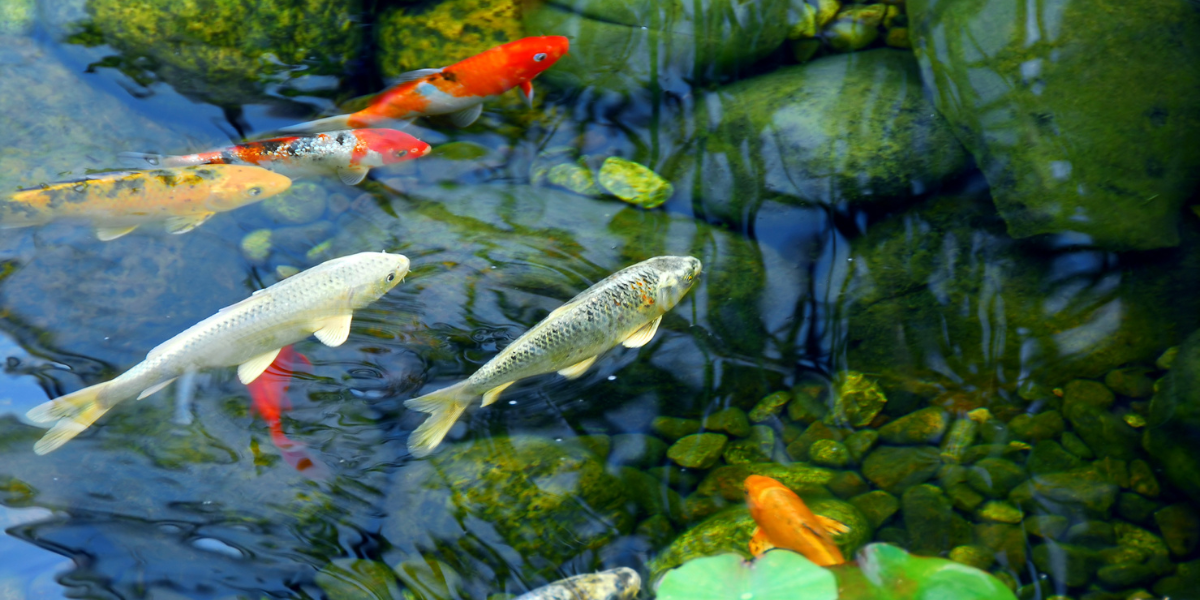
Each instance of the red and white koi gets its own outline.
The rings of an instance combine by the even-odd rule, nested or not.
[[[534,94],[532,80],[559,60],[569,49],[569,40],[562,36],[543,36],[525,38],[507,43],[443,68],[417,70],[401,75],[398,84],[378,94],[368,107],[357,112],[315,120],[281,129],[290,132],[310,132],[337,129],[370,127],[380,123],[409,120],[423,116],[447,114],[457,127],[467,127],[481,115],[482,104],[516,87],[531,106]]]
[[[123,153],[122,158],[151,165],[172,167],[209,164],[253,165],[265,168],[293,178],[310,177],[335,174],[347,185],[355,185],[363,180],[372,168],[418,158],[427,154],[431,149],[430,145],[406,133],[391,129],[355,129],[308,135],[301,135],[260,140],[188,155],[164,156],[151,154]]]

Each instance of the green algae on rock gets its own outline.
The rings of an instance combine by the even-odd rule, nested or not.
[[[698,493],[711,496],[718,496],[732,502],[740,502],[744,500],[744,481],[750,475],[763,475],[776,480],[802,496],[812,492],[828,495],[828,491],[821,487],[833,479],[834,473],[830,470],[799,463],[784,465],[773,463],[750,463],[744,464],[723,466],[712,469],[701,482],[697,489]]]
[[[386,502],[391,512],[382,527],[382,535],[409,558],[435,547],[466,557],[480,550],[471,542],[473,528],[482,527],[492,546],[502,545],[522,557],[528,576],[550,577],[556,566],[582,552],[599,549],[619,535],[631,531],[634,517],[627,510],[626,491],[595,457],[582,447],[560,444],[540,438],[518,436],[489,438],[471,443],[452,444],[426,461],[410,463],[398,472]]]
[[[1028,7],[978,0],[939,3],[926,0],[908,2],[915,51],[937,108],[951,123],[986,175],[996,204],[1012,236],[1022,238],[1044,233],[1077,232],[1096,245],[1115,250],[1159,248],[1178,244],[1183,203],[1192,196],[1200,174],[1200,148],[1190,142],[1200,134],[1200,115],[1190,91],[1200,85],[1200,17],[1191,5],[1170,0],[1154,0],[1131,12],[1121,0],[1103,0],[1084,5],[1060,0],[1040,0]],[[1055,15],[1035,30],[1026,26],[1028,14]]]
[[[91,29],[101,35],[103,41],[119,51],[121,68],[147,83],[162,80],[187,97],[225,107],[264,100],[267,86],[286,82],[299,75],[341,75],[347,62],[357,54],[361,43],[361,28],[355,23],[361,11],[361,0],[252,0],[213,0],[202,3],[181,3],[170,0],[90,0],[87,5]]]
[[[681,438],[668,448],[667,455],[671,460],[682,466],[687,468],[706,469],[714,465],[720,458],[728,439],[725,435],[714,433],[698,433]]]
[[[598,179],[600,186],[617,197],[632,204],[648,209],[656,208],[668,200],[674,192],[672,184],[647,167],[625,159],[613,156],[606,159],[600,169]]]
[[[831,413],[825,417],[825,422],[831,425],[839,425],[859,428],[867,426],[883,408],[887,401],[886,396],[874,380],[867,378],[864,374],[852,371],[840,372],[835,380],[834,403]]]
[[[882,48],[871,51],[825,57],[803,65],[783,68],[715,90],[705,104],[709,113],[696,140],[697,152],[682,158],[663,173],[679,186],[688,185],[707,213],[737,224],[754,215],[764,201],[792,204],[891,201],[923,194],[967,167],[967,155],[946,124],[920,92],[920,74],[910,53]]]
[[[379,17],[375,25],[376,43],[379,49],[378,64],[383,76],[391,78],[409,71],[428,68],[440,68],[460,61],[496,46],[525,37],[522,22],[522,2],[518,0],[447,0],[436,3],[413,6],[401,6],[388,9]]]
[[[872,43],[879,36],[879,27],[882,22],[886,12],[886,6],[882,4],[868,4],[845,7],[827,27],[824,34],[830,46],[835,50],[841,52],[849,52],[861,50]]]

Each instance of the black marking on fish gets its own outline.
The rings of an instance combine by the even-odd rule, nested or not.
[[[438,74],[447,82],[452,83],[457,83],[457,77],[456,73],[443,71]]]

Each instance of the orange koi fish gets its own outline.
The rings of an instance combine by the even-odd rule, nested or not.
[[[267,139],[193,154],[174,156],[134,153],[122,153],[121,158],[156,166],[176,167],[207,164],[256,165],[293,178],[336,174],[346,185],[355,185],[363,180],[371,168],[418,158],[432,150],[428,144],[408,134],[391,129],[354,129],[317,134]]]
[[[776,480],[765,476],[751,475],[744,482],[749,509],[752,517],[758,525],[749,543],[749,550],[756,557],[775,547],[797,551],[819,566],[830,566],[846,563],[845,559],[832,537],[831,532],[845,533],[849,529],[838,521],[814,514],[794,492]]]
[[[253,408],[267,424],[272,442],[280,451],[281,455],[287,463],[300,472],[315,478],[323,478],[328,471],[327,467],[310,455],[304,448],[303,444],[289,439],[283,432],[281,418],[283,411],[290,410],[291,405],[286,395],[293,373],[311,368],[312,364],[304,355],[296,351],[290,345],[282,348],[272,363],[262,375],[247,385]]]
[[[569,39],[561,36],[542,36],[525,38],[502,45],[443,68],[417,70],[399,76],[400,83],[380,93],[367,108],[351,114],[335,116],[283,128],[286,132],[314,132],[341,129],[371,127],[383,122],[409,120],[422,116],[448,114],[457,127],[467,127],[481,115],[483,103],[516,87],[531,105],[534,93],[531,81],[569,51]]]

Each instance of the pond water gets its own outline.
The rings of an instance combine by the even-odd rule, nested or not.
[[[120,152],[182,154],[217,147],[353,108],[407,70],[443,66],[524,35],[567,35],[571,52],[536,80],[532,108],[513,92],[487,104],[478,122],[458,129],[443,118],[419,119],[403,130],[434,146],[429,156],[376,169],[357,187],[329,178],[297,180],[288,191],[175,236],[151,225],[107,243],[77,222],[0,231],[0,598],[477,598],[524,592],[565,577],[624,565],[649,580],[697,555],[744,550],[750,527],[740,482],[754,472],[788,481],[819,514],[837,515],[853,529],[840,543],[848,554],[871,539],[984,568],[1026,598],[1200,598],[1200,385],[1200,220],[1194,211],[1200,164],[1200,8],[1192,1],[914,0],[840,6],[835,0],[544,0],[322,1],[0,0],[0,189],[4,193],[122,167]],[[33,406],[125,372],[162,341],[290,273],[348,253],[399,251],[413,262],[409,278],[355,317],[347,343],[331,348],[311,338],[293,346],[313,364],[291,378],[280,440],[257,413],[233,369],[205,370],[141,401],[124,403],[55,453],[33,454],[43,430],[24,415]],[[412,458],[405,442],[424,417],[402,403],[465,378],[562,303],[612,272],[656,255],[692,255],[704,263],[704,275],[643,348],[608,351],[578,380],[547,374],[515,384],[493,406],[470,408],[432,457]],[[559,176],[595,173],[610,156],[641,163],[674,185],[666,204],[647,210]]]

